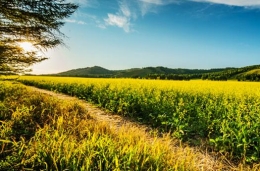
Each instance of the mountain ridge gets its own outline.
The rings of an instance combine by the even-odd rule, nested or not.
[[[62,72],[61,72],[54,75],[71,76],[79,76],[98,75],[111,75],[115,74],[118,76],[124,76],[126,72],[127,73],[129,73],[125,75],[130,75],[134,73],[135,73],[141,76],[145,76],[147,74],[183,74],[200,73],[204,73],[221,71],[226,69],[228,68],[222,68],[202,69],[195,69],[175,68],[170,68],[161,66],[153,67],[134,68],[119,70],[111,70],[104,68],[100,66],[92,66],[94,67],[89,67],[74,69]]]
[[[198,79],[221,80],[233,79],[244,80],[250,80],[255,79],[259,76],[260,81],[260,65],[252,65],[238,68],[234,67],[219,68],[205,69],[196,69],[174,68],[170,68],[161,66],[153,67],[134,68],[119,70],[111,70],[98,66],[74,69],[59,73],[55,74],[50,75],[61,76],[85,77],[108,78],[138,78],[161,79],[175,79],[179,80],[188,79]]]

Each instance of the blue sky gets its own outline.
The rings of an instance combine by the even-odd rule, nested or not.
[[[39,64],[33,66],[33,73],[39,74],[56,73],[72,69],[96,66],[101,66],[108,69],[126,69],[139,67],[158,66],[163,66],[171,68],[193,68],[204,69],[228,67],[241,67],[260,63],[260,0],[67,0],[76,3],[81,6],[70,18],[66,19],[66,24],[60,29],[68,37],[63,40],[68,47],[58,47],[44,53],[50,58]]]

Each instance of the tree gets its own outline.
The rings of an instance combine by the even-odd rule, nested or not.
[[[4,72],[5,74],[12,73],[20,73],[24,71],[30,71],[25,69],[26,68],[35,63],[40,62],[48,58],[43,57],[39,57],[35,51],[29,52],[25,52],[21,47],[9,44],[7,46],[6,44],[4,45],[0,44],[0,71],[3,75]]]
[[[37,51],[38,50],[41,51],[56,47],[57,46],[63,44],[63,38],[66,36],[60,32],[60,28],[65,24],[64,19],[70,16],[78,7],[76,4],[70,3],[65,0],[0,0],[0,68],[0,72],[20,72],[25,71],[25,68],[35,63],[41,62],[47,58],[39,54]],[[31,42],[37,50],[29,52],[27,52],[19,46],[19,42]]]

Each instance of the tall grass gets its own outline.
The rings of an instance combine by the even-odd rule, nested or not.
[[[175,148],[171,145],[173,142],[167,137],[161,140],[151,139],[147,141],[146,135],[135,128],[124,127],[118,131],[104,122],[97,122],[94,117],[89,114],[81,103],[74,101],[63,101],[53,97],[32,91],[24,86],[7,82],[0,82],[0,163],[0,170],[101,170],[184,170],[198,170],[211,167],[207,165],[198,165],[199,161],[198,154],[189,148]]]

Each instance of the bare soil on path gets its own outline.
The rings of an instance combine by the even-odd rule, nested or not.
[[[109,125],[109,126],[117,129],[129,127],[138,129],[138,131],[143,132],[143,133],[147,139],[148,142],[153,142],[154,140],[155,139],[160,140],[158,139],[163,139],[161,135],[156,137],[151,135],[151,132],[155,132],[157,131],[148,126],[137,122],[132,119],[122,116],[117,115],[100,108],[86,101],[78,99],[78,98],[58,93],[30,86],[26,86],[29,88],[34,91],[50,95],[62,100],[74,101],[78,101],[85,106],[86,109],[89,114],[98,122],[104,122]],[[220,159],[217,157],[215,157],[211,154],[204,151],[199,148],[194,147],[190,147],[187,145],[180,145],[179,141],[177,140],[173,140],[171,144],[173,147],[173,149],[183,150],[183,152],[187,151],[187,153],[191,153],[190,152],[194,153],[197,159],[195,159],[197,163],[196,163],[198,167],[198,170],[237,170],[235,166],[232,165],[226,161],[223,162],[223,158],[221,163]]]
[[[94,119],[95,119],[100,122],[107,122],[110,126],[115,127],[119,129],[123,126],[126,126],[137,127],[141,130],[145,131],[146,132],[152,131],[152,128],[149,127],[140,123],[138,123],[132,119],[123,116],[117,115],[105,110],[98,107],[84,100],[79,99],[79,98],[59,93],[54,92],[47,90],[41,89],[34,87],[30,86],[26,86],[29,87],[31,90],[35,91],[53,96],[59,99],[63,100],[74,101],[78,101],[82,103],[85,107],[90,115],[94,117]]]

